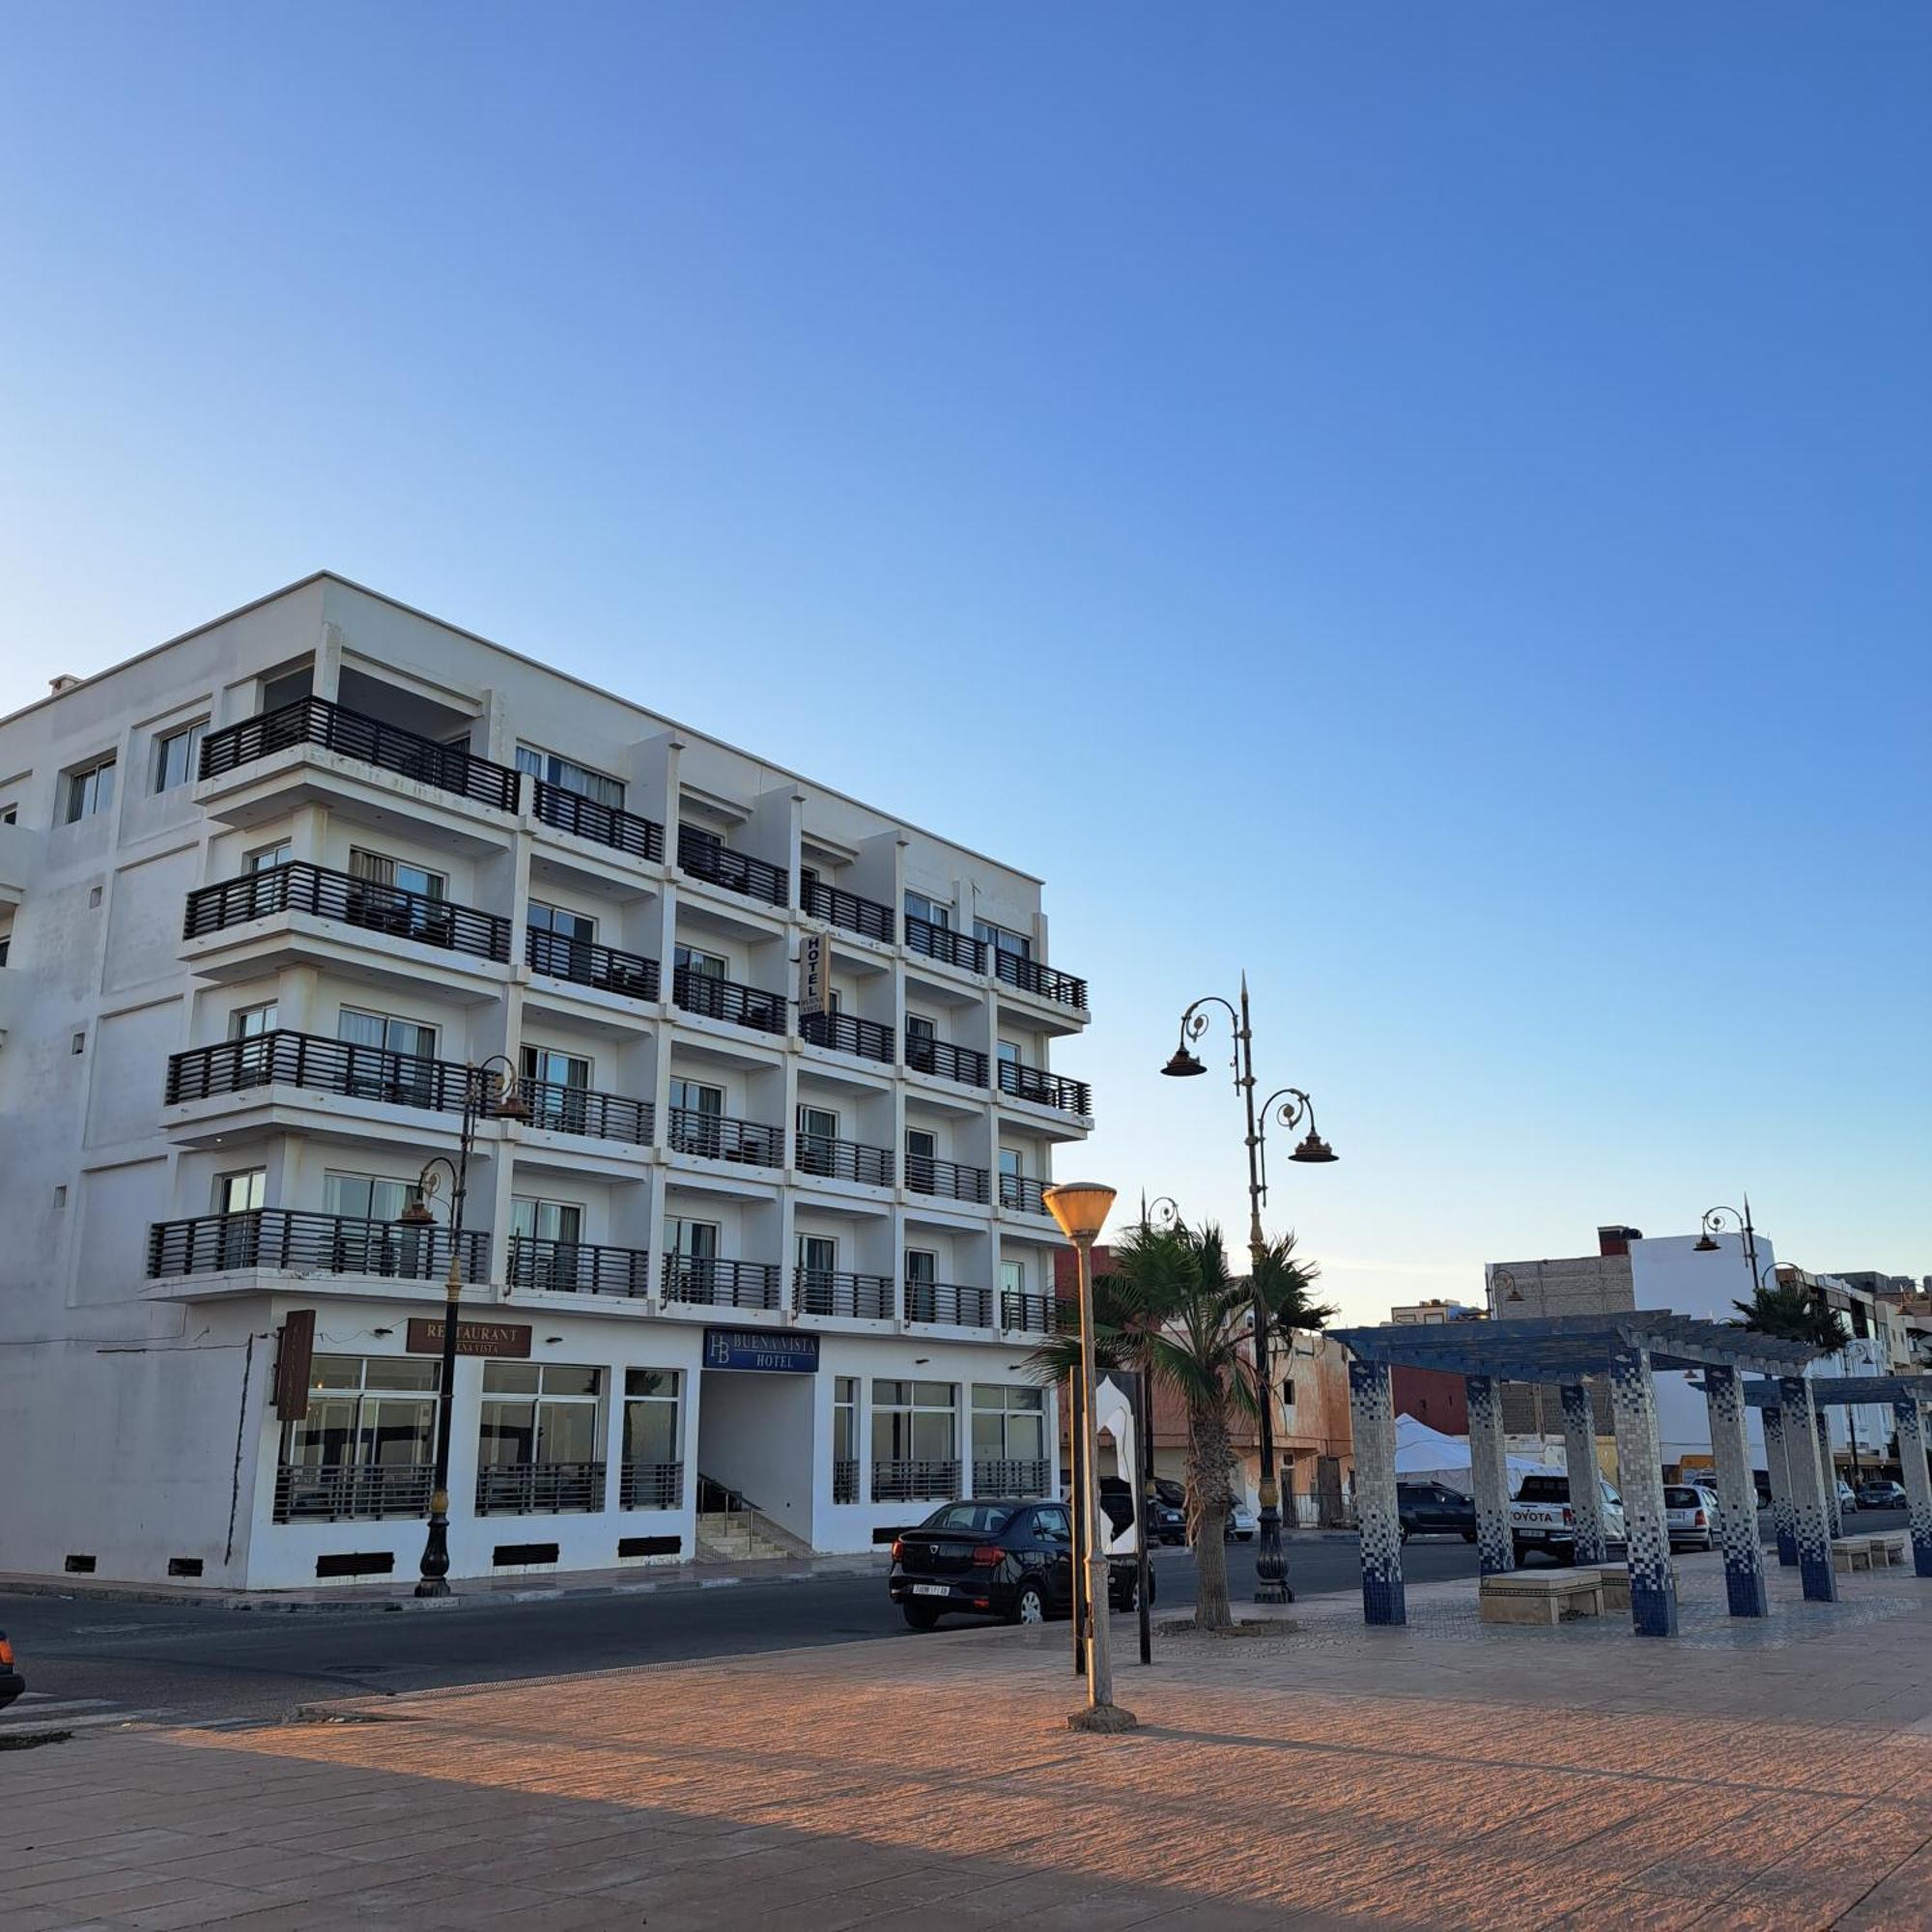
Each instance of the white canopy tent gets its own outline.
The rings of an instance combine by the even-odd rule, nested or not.
[[[1471,1457],[1467,1438],[1445,1435],[1406,1414],[1396,1417],[1396,1476],[1401,1481],[1439,1481],[1467,1494],[1471,1486]],[[1563,1469],[1561,1461],[1551,1463],[1513,1455],[1507,1457],[1512,1492],[1525,1474]]]

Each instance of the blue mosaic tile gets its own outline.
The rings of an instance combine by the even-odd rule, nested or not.
[[[1778,1560],[1781,1567],[1796,1568],[1798,1560],[1790,1480],[1786,1464],[1786,1444],[1782,1408],[1768,1405],[1761,1412],[1767,1457],[1768,1471],[1773,1496],[1773,1512]]]
[[[1571,1502],[1575,1520],[1575,1563],[1579,1567],[1603,1567],[1608,1558],[1603,1504],[1595,1448],[1595,1424],[1589,1390],[1584,1383],[1563,1383],[1560,1398]]]
[[[1785,1464],[1790,1485],[1794,1534],[1804,1598],[1816,1602],[1835,1602],[1838,1596],[1830,1545],[1832,1531],[1826,1506],[1826,1487],[1817,1453],[1810,1390],[1804,1377],[1780,1378],[1778,1386],[1784,1417]]]
[[[1515,1569],[1513,1541],[1510,1525],[1510,1494],[1500,1385],[1493,1377],[1465,1376],[1473,1497],[1476,1509],[1479,1566],[1482,1575],[1505,1574]]]
[[[1902,1472],[1902,1483],[1907,1492],[1910,1529],[1912,1535],[1916,1574],[1922,1577],[1932,1577],[1932,1469],[1928,1469],[1922,1406],[1914,1398],[1894,1400],[1893,1410]]]
[[[1733,1617],[1762,1617],[1768,1614],[1769,1599],[1758,1529],[1755,1492],[1750,1470],[1746,1406],[1739,1373],[1729,1366],[1707,1367],[1704,1378],[1719,1505],[1718,1532],[1724,1562],[1728,1606]]]
[[[1406,1620],[1395,1460],[1395,1433],[1390,1373],[1386,1365],[1350,1360],[1349,1370],[1356,1508],[1359,1528],[1364,1619],[1371,1625],[1403,1625]]]
[[[1675,1572],[1670,1553],[1654,1394],[1648,1351],[1621,1347],[1610,1353],[1610,1390],[1627,1533],[1632,1621],[1639,1635],[1672,1636],[1678,1631],[1678,1600]]]

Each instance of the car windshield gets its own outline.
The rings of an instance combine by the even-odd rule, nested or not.
[[[921,1525],[923,1529],[963,1534],[997,1535],[1006,1527],[1013,1515],[1010,1509],[989,1504],[972,1503],[956,1503],[937,1511]]]
[[[1701,1506],[1703,1497],[1696,1488],[1679,1486],[1666,1487],[1664,1493],[1666,1506],[1672,1508],[1695,1508]]]

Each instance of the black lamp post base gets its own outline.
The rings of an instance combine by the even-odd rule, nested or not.
[[[416,1585],[413,1594],[420,1599],[448,1597],[451,1593],[450,1586],[444,1578],[424,1577]]]
[[[1293,1593],[1288,1582],[1281,1542],[1279,1518],[1273,1510],[1264,1509],[1258,1525],[1257,1582],[1253,1601],[1259,1604],[1275,1605],[1294,1602]]]
[[[430,1519],[425,1548],[419,1564],[420,1577],[413,1593],[418,1598],[441,1598],[452,1594],[446,1579],[450,1566],[447,1545],[447,1518],[439,1509]]]

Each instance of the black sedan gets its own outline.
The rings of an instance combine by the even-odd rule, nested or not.
[[[1397,1488],[1400,1535],[1405,1543],[1411,1535],[1434,1534],[1458,1534],[1466,1542],[1475,1542],[1477,1533],[1475,1507],[1471,1498],[1436,1481],[1399,1482]]]
[[[945,1504],[916,1528],[903,1531],[893,1545],[888,1592],[914,1630],[930,1630],[941,1615],[957,1612],[1002,1617],[1015,1623],[1037,1623],[1070,1614],[1072,1605],[1072,1523],[1066,1504],[1024,1499],[978,1499]],[[1116,1556],[1110,1560],[1110,1605],[1116,1611],[1134,1607],[1136,1571],[1132,1558]]]

